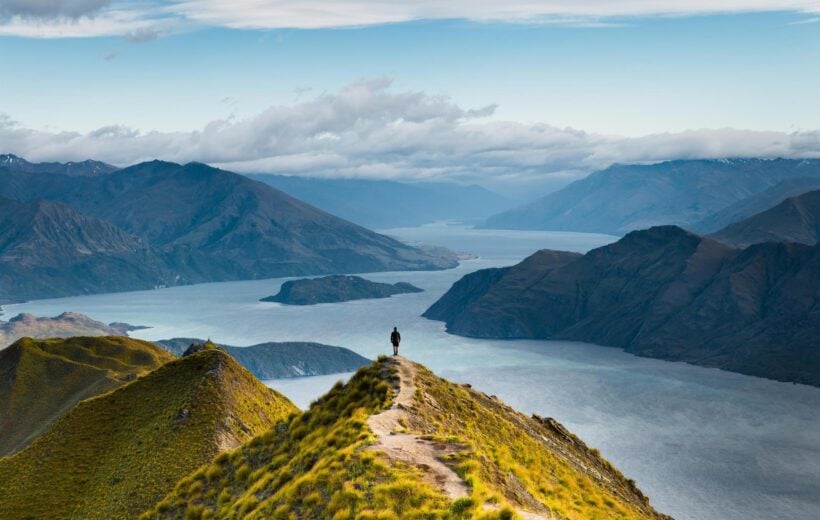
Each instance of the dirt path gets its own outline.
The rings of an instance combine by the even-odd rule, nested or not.
[[[440,444],[426,440],[412,434],[398,433],[403,430],[401,419],[407,416],[406,409],[412,408],[415,397],[416,388],[414,383],[416,372],[414,365],[401,357],[391,357],[389,362],[396,367],[400,379],[398,392],[391,407],[379,414],[370,416],[366,423],[377,436],[379,441],[369,449],[382,451],[390,458],[416,466],[422,470],[428,483],[440,489],[452,500],[469,496],[469,489],[465,482],[438,458],[450,452]]]

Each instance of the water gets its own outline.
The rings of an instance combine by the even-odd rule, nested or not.
[[[177,336],[200,337],[239,346],[268,341],[306,340],[345,346],[371,358],[389,352],[388,335],[395,324],[403,334],[402,353],[430,367],[437,374],[496,395],[521,411],[556,418],[600,451],[643,489],[657,509],[681,519],[820,519],[820,390],[683,364],[635,357],[613,348],[571,342],[474,340],[445,334],[443,324],[420,318],[420,314],[465,273],[484,267],[513,264],[536,249],[546,247],[583,252],[616,239],[611,236],[569,233],[468,230],[454,226],[438,225],[387,231],[406,240],[437,244],[480,255],[453,270],[438,272],[388,273],[366,275],[375,281],[408,281],[426,290],[422,293],[402,295],[388,299],[299,307],[257,301],[276,292],[284,279],[210,284],[159,290],[38,301],[6,308],[8,315],[24,312],[53,316],[70,309],[103,321],[122,321],[154,328],[133,332],[134,336],[151,340]],[[303,408],[348,374],[267,381]]]

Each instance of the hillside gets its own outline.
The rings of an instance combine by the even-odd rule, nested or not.
[[[37,338],[64,338],[80,336],[89,336],[126,335],[129,331],[142,329],[143,327],[120,323],[105,324],[78,313],[65,312],[55,317],[39,317],[26,313],[22,313],[6,321],[0,320],[0,350],[15,342],[22,337]]]
[[[95,519],[132,518],[172,490],[176,481],[212,459],[220,452],[231,449],[284,420],[297,410],[287,399],[264,386],[224,352],[212,347],[195,354],[170,362],[114,391],[83,401],[54,423],[50,429],[24,450],[0,461],[0,482],[4,482],[4,491],[0,496],[0,518],[74,518]]]
[[[40,200],[19,202],[0,197],[0,300],[19,300],[65,296],[74,294],[108,292],[118,290],[146,289],[175,282],[175,274],[166,261],[143,240],[103,220],[79,213],[64,203]]]
[[[254,174],[249,177],[270,185],[329,213],[366,227],[373,229],[416,226],[441,220],[478,221],[508,208],[512,205],[502,196],[476,185],[464,185],[442,182],[421,182],[415,183],[381,180],[311,178],[265,174]]]
[[[81,400],[109,391],[172,360],[173,356],[148,343],[122,337],[89,338],[78,337],[62,340],[58,339],[36,340],[25,338],[0,351],[0,457],[19,451],[41,434],[53,422]]]
[[[735,246],[742,247],[757,243],[769,241],[781,241],[794,242],[812,245],[817,244],[820,239],[820,190],[815,190],[801,195],[789,198],[772,208],[752,216],[742,221],[732,224],[710,236],[715,239]]]
[[[511,518],[514,510],[529,518],[608,519],[631,518],[661,518],[631,481],[554,420],[521,415],[494,398],[438,378],[421,366],[401,358],[383,359],[360,370],[346,385],[338,384],[305,413],[295,417],[182,479],[171,493],[143,515],[142,519],[211,518]]]
[[[657,225],[671,224],[688,228],[732,205],[766,190],[787,179],[802,177],[820,178],[820,160],[762,159],[738,159],[734,160],[679,160],[647,165],[614,165],[575,182],[530,204],[491,217],[480,226],[488,228],[596,232],[620,234]]]
[[[713,367],[785,381],[794,381],[820,386],[820,353],[815,342],[820,335],[820,246],[778,243],[757,244],[741,251],[670,225],[630,233],[618,242],[593,250],[583,256],[543,251],[506,270],[477,271],[458,282],[423,316],[446,322],[448,332],[471,337],[561,339],[581,341],[622,348],[634,354]],[[560,261],[543,261],[552,257],[564,259]]]
[[[283,283],[278,294],[260,299],[266,302],[276,302],[291,305],[313,305],[323,303],[334,303],[365,299],[378,299],[400,294],[423,292],[422,290],[406,282],[400,282],[393,284],[373,282],[357,276],[334,275],[319,278],[292,280]]]
[[[220,344],[220,346],[256,377],[262,380],[352,372],[371,361],[346,348],[307,342],[267,342],[245,347],[238,347]],[[202,343],[203,340],[191,338],[174,338],[153,342],[175,354],[180,355],[192,344]]]
[[[799,177],[785,180],[764,191],[735,203],[703,220],[692,225],[687,229],[703,234],[714,233],[732,224],[739,222],[759,213],[774,207],[788,198],[800,195],[820,188],[820,177]]]
[[[103,176],[70,178],[64,175],[34,174],[0,169],[0,195],[17,200],[46,199],[62,201],[79,211],[103,220],[141,239],[162,254],[182,283],[357,272],[442,269],[457,266],[455,255],[434,255],[330,215],[269,186],[237,174],[196,163],[181,165],[158,160],[135,165]]]

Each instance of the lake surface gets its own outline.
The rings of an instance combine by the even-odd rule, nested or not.
[[[616,237],[575,233],[472,230],[446,224],[385,231],[406,241],[440,245],[480,255],[449,271],[368,274],[367,279],[389,282],[407,281],[426,291],[384,299],[302,307],[259,302],[260,298],[276,293],[284,279],[208,284],[149,291],[46,300],[5,307],[7,316],[22,312],[51,316],[74,310],[105,322],[118,321],[154,327],[132,333],[136,337],[152,340],[174,337],[198,337],[240,346],[267,341],[305,340],[345,346],[371,358],[390,351],[389,332],[395,324],[403,334],[402,354],[424,364],[440,375],[497,396],[519,410],[558,419],[637,482],[658,510],[682,519],[820,519],[820,388],[776,382],[712,369],[636,357],[616,349],[580,343],[549,341],[502,341],[469,339],[445,334],[443,324],[421,318],[420,314],[464,274],[483,267],[512,265],[541,247],[583,252],[610,242]],[[267,381],[303,407],[349,374]]]

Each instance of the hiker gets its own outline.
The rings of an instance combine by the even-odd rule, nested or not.
[[[390,336],[390,341],[393,346],[393,355],[396,356],[398,355],[399,345],[401,340],[401,336],[396,327],[395,326]]]

